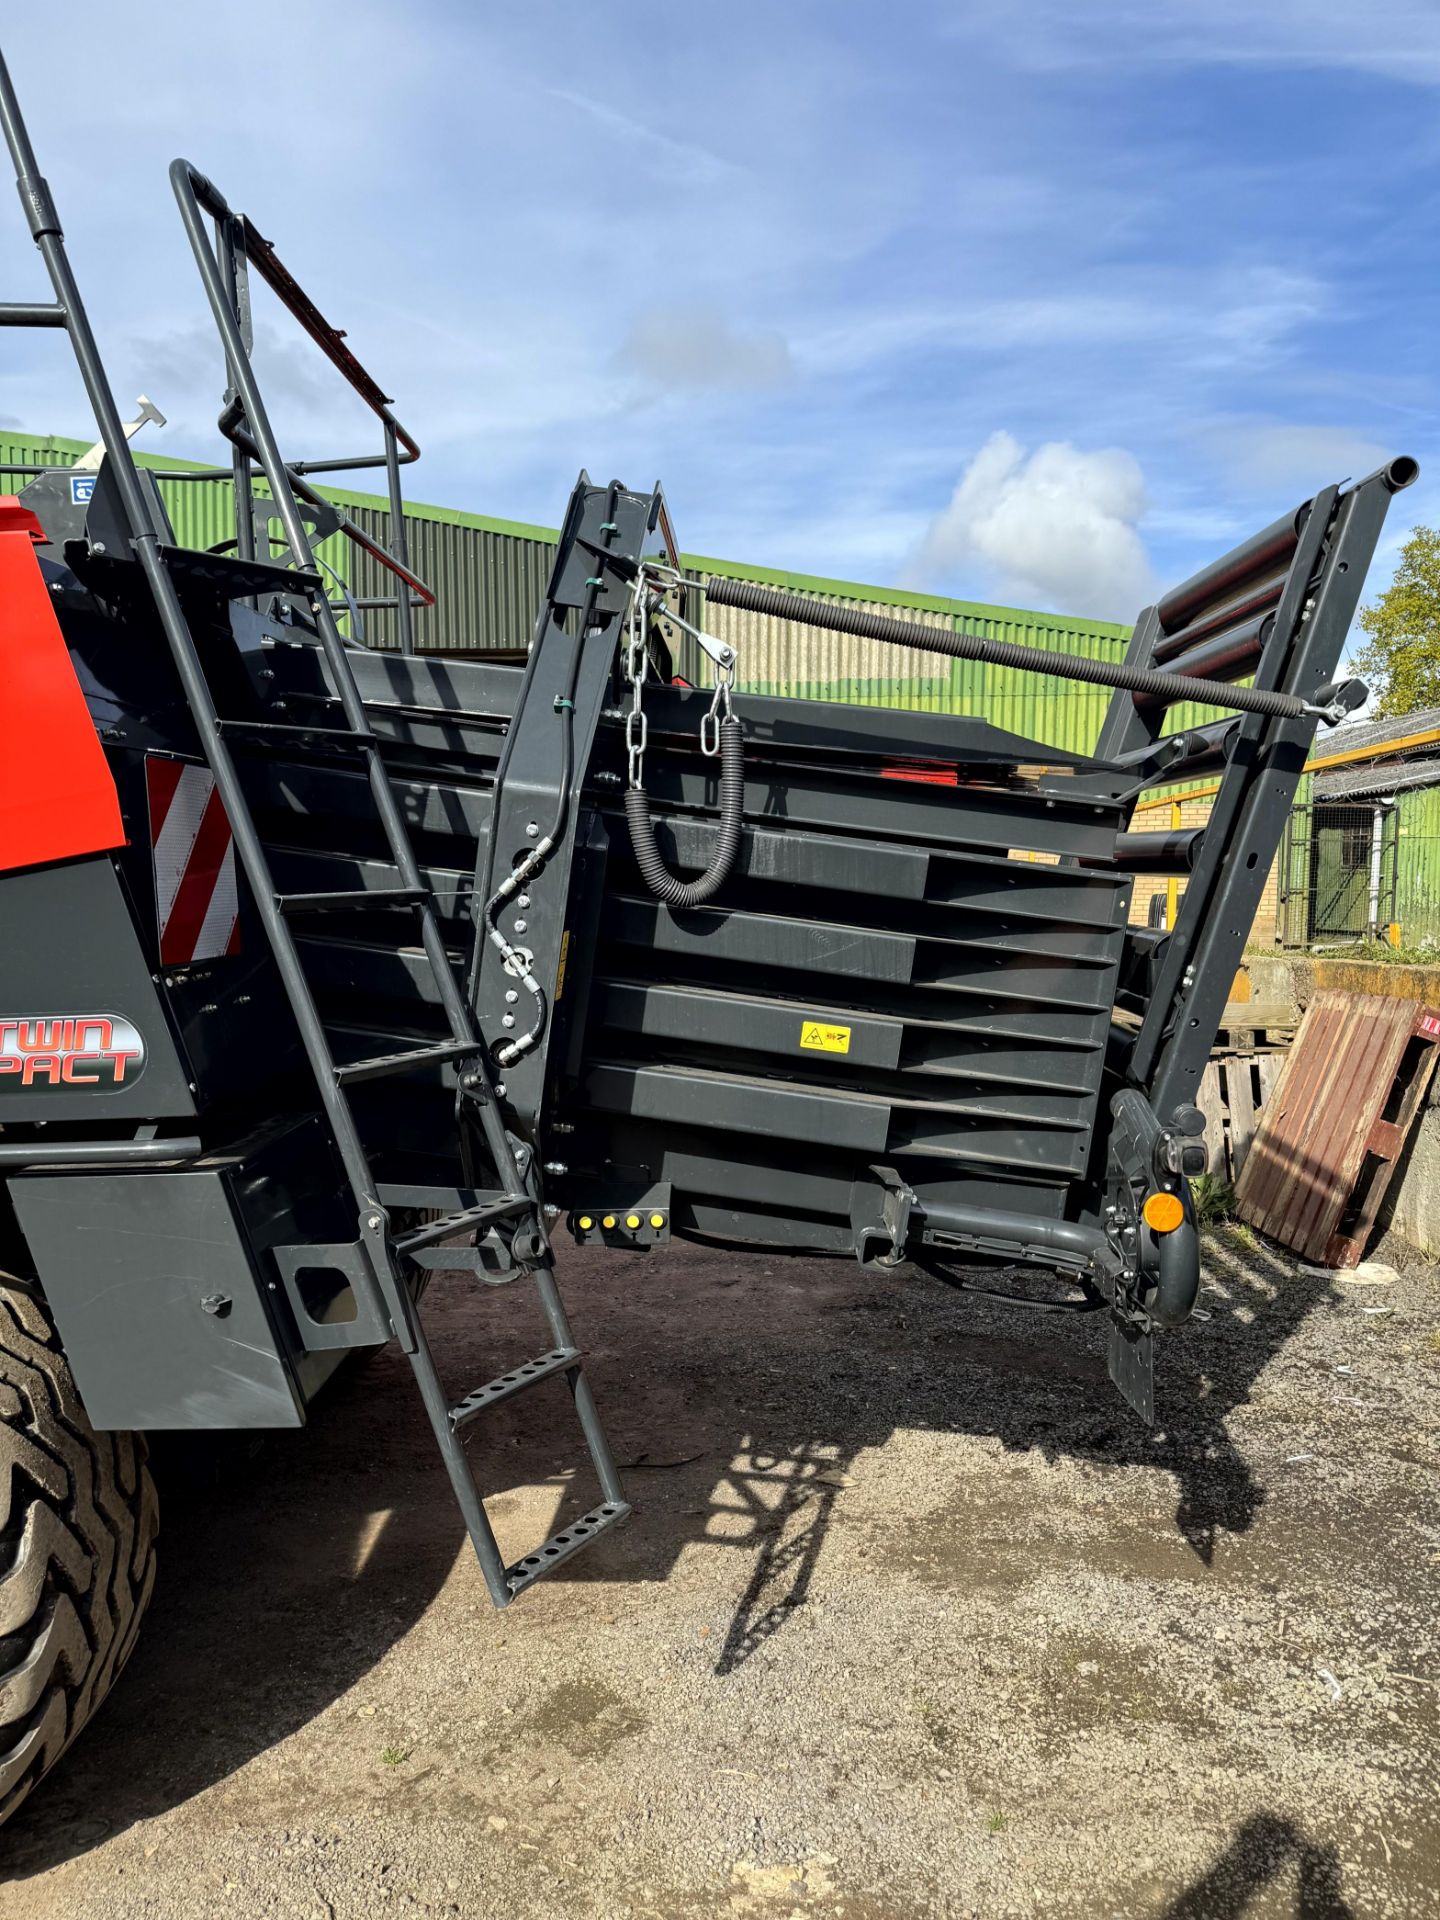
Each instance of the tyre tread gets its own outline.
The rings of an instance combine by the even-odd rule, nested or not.
[[[98,1433],[91,1427],[53,1327],[38,1299],[6,1288],[0,1277],[0,1824],[10,1815],[68,1746],[108,1694],[131,1651],[153,1586],[158,1509],[143,1435]]]

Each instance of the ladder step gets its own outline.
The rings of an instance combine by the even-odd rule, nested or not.
[[[342,1086],[478,1055],[482,1046],[477,1040],[422,1047],[337,1065],[335,1071],[337,1083]]]
[[[484,1412],[516,1394],[555,1374],[578,1364],[581,1357],[579,1348],[560,1347],[527,1362],[475,1390],[448,1410],[451,1429],[457,1431]]]
[[[618,1501],[596,1507],[553,1536],[533,1552],[524,1556],[506,1570],[506,1580],[512,1600],[538,1578],[542,1577],[606,1532],[620,1525],[631,1516],[632,1509],[628,1502]]]
[[[399,1254],[409,1254],[447,1239],[456,1233],[472,1231],[510,1213],[530,1208],[535,1203],[527,1196],[497,1195],[492,1201],[443,1216],[395,1239],[394,1246]]]
[[[281,895],[275,895],[276,905],[282,913],[320,913],[368,908],[413,907],[424,903],[430,896],[427,889],[398,887]]]

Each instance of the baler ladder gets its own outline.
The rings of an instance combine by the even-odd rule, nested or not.
[[[352,1246],[289,1250],[341,1268],[355,1287],[360,1315],[374,1338],[390,1330],[406,1352],[490,1595],[498,1607],[630,1514],[555,1282],[543,1215],[520,1170],[523,1156],[503,1124],[488,1056],[444,944],[434,893],[422,874],[338,627],[316,571],[311,542],[260,394],[233,298],[234,247],[250,230],[209,183],[183,160],[171,168],[172,183],[225,351],[236,402],[267,478],[297,571],[279,575],[296,598],[306,598],[345,726],[321,731],[361,756],[374,809],[399,881],[387,903],[417,916],[422,949],[449,1032],[447,1041],[340,1065],[335,1060],[288,922],[292,915],[373,907],[375,894],[283,895],[277,889],[226,735],[317,733],[221,717],[174,578],[190,557],[161,543],[66,252],[58,214],[38,166],[7,69],[0,58],[0,116],[30,229],[51,279],[56,302],[0,304],[0,324],[66,328],[128,522],[131,549],[145,576],[318,1090],[320,1103],[355,1201],[358,1237]],[[506,1214],[531,1216],[518,1231],[550,1333],[551,1349],[450,1404],[407,1281],[423,1249]],[[511,1565],[501,1555],[459,1434],[486,1409],[561,1371],[565,1374],[603,1498],[601,1504]],[[477,1121],[503,1189],[407,1234],[394,1235],[345,1088],[357,1081],[436,1068],[455,1064],[465,1121]],[[207,214],[230,246],[231,286],[204,229]],[[236,567],[233,598],[250,595],[257,568]]]

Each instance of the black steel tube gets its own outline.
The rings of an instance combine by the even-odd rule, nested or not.
[[[0,326],[29,327],[64,327],[66,323],[66,313],[63,305],[56,303],[22,302],[0,303]]]
[[[1283,585],[1283,576],[1271,582],[1255,594],[1207,616],[1172,634],[1162,636],[1154,646],[1153,658],[1156,665],[1162,665],[1176,659],[1215,635],[1256,618],[1274,608],[1279,601]]]
[[[1189,730],[1178,738],[1185,744],[1179,757],[1155,771],[1145,784],[1152,787],[1186,782],[1223,772],[1238,736],[1241,723],[1237,717]]]
[[[1204,828],[1197,827],[1188,829],[1149,831],[1127,831],[1117,835],[1113,864],[1122,871],[1137,874],[1185,874],[1191,872],[1204,836]]]
[[[1271,572],[1279,569],[1293,553],[1312,504],[1307,501],[1171,590],[1158,602],[1157,613],[1163,632],[1173,633],[1206,607]]]
[[[1398,492],[1410,486],[1419,477],[1419,463],[1409,455],[1397,455],[1367,478],[1379,479],[1389,492]],[[1362,487],[1367,482],[1361,482]]]
[[[1218,632],[1189,651],[1169,670],[1187,678],[1227,681],[1244,678],[1255,670],[1274,627],[1274,614],[1264,614],[1242,625]],[[1146,694],[1138,693],[1133,696],[1136,707],[1142,709],[1165,704]]]
[[[393,422],[387,419],[385,423],[385,451],[390,520],[390,552],[397,563],[408,571],[408,546],[406,533],[397,438]],[[410,592],[397,594],[400,652],[404,657],[414,654],[414,633]]]
[[[391,413],[388,396],[344,343],[344,331],[331,326],[280,260],[272,244],[261,235],[247,216],[234,214],[215,184],[189,163],[178,159],[170,168],[172,184],[182,168],[192,197],[213,220],[238,223],[245,256],[324,354],[382,422],[393,429],[401,448],[400,463],[409,464],[421,457],[417,441]],[[326,463],[333,470],[343,466],[384,465],[384,454],[359,459]]]
[[[335,515],[340,523],[338,531],[369,554],[376,562],[403,582],[419,599],[423,606],[434,606],[436,594],[401,558],[384,547],[301,475],[300,469],[287,463],[286,469],[293,493],[308,503]],[[224,408],[217,422],[220,432],[250,458],[263,464],[259,446],[243,424],[244,408],[237,399]]]
[[[1183,701],[1282,718],[1301,717],[1314,710],[1297,697],[1263,689],[1231,687],[1174,673],[1091,659],[960,632],[948,632],[850,606],[825,602],[784,590],[713,575],[703,585],[707,601],[774,618],[784,619],[920,650],[1150,695],[1171,705]]]
[[[1114,1253],[1103,1231],[1078,1223],[962,1203],[947,1203],[926,1199],[923,1210],[923,1230],[951,1234],[968,1242],[980,1242],[1028,1255],[1051,1255],[1068,1264],[1105,1266],[1114,1260]],[[944,1250],[933,1241],[925,1242],[932,1252]]]
[[[233,505],[236,534],[236,556],[242,563],[255,560],[255,518],[250,455],[238,440],[232,440]],[[235,243],[234,222],[216,220],[215,239],[221,258],[227,294],[243,339],[249,340],[248,278],[243,258]],[[244,602],[253,611],[258,611],[258,597],[251,595]],[[228,383],[233,391],[233,369]],[[267,542],[265,558],[269,559],[269,547]]]
[[[201,1156],[202,1144],[197,1136],[121,1141],[63,1141],[47,1145],[37,1142],[0,1142],[0,1167],[11,1171],[31,1167],[59,1167],[118,1168],[192,1161]]]

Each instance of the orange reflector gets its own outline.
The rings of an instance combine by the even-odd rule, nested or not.
[[[1151,1192],[1144,1203],[1142,1211],[1145,1223],[1157,1234],[1169,1233],[1179,1227],[1184,1219],[1184,1206],[1178,1195],[1165,1191]]]
[[[616,1224],[615,1216],[607,1214],[603,1217],[602,1226],[607,1230],[613,1229]]]

